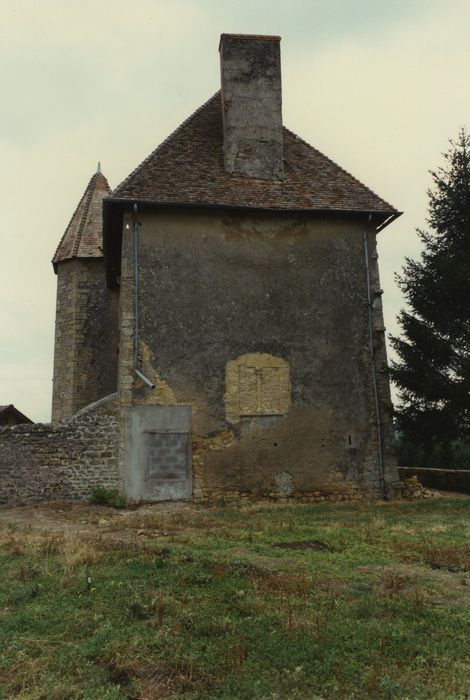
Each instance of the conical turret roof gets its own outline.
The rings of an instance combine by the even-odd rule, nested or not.
[[[52,261],[55,271],[59,262],[77,258],[103,257],[102,246],[102,201],[111,191],[106,178],[101,172],[99,164],[97,172],[92,176],[82,197],[59,243]]]

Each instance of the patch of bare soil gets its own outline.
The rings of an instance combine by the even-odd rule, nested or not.
[[[128,694],[129,700],[153,700],[177,697],[188,692],[203,689],[207,690],[210,680],[189,662],[166,663],[162,661],[160,665],[153,666],[149,664],[139,663],[130,664],[121,659],[109,661],[104,667],[110,680],[117,682],[128,691],[133,681],[137,681],[140,690]]]
[[[77,502],[50,501],[45,503],[9,508],[0,507],[0,525],[21,527],[36,530],[66,533],[94,534],[98,530],[103,534],[111,531],[116,535],[121,535],[122,539],[126,539],[126,528],[122,526],[129,521],[132,527],[137,516],[174,513],[191,508],[191,504],[183,502],[171,503],[146,504],[133,509],[118,511],[112,508]]]

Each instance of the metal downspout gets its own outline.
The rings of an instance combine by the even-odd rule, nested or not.
[[[363,228],[364,255],[366,272],[368,311],[369,340],[370,354],[372,371],[374,399],[375,403],[378,450],[380,489],[383,500],[387,500],[387,495],[385,481],[382,436],[382,430],[378,390],[377,374],[375,358],[373,331],[372,298],[370,284],[370,272],[368,248],[368,238],[367,229]],[[371,222],[372,214],[369,214],[367,225]]]
[[[138,256],[139,246],[139,233],[138,208],[136,203],[133,204],[133,262],[134,284],[134,326],[133,349],[133,364],[134,372],[138,378],[142,380],[148,387],[152,388],[156,387],[139,369],[140,360],[139,355],[139,346],[140,342],[139,335],[139,305],[138,301],[139,297],[139,260]]]

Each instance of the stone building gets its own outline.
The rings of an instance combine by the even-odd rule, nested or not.
[[[58,279],[53,406],[53,421],[63,420],[88,404],[116,391],[120,478],[125,495],[134,500],[233,497],[289,497],[312,500],[392,495],[397,478],[392,432],[392,418],[375,236],[400,213],[352,176],[283,126],[279,36],[222,35],[220,42],[221,89],[184,122],[112,192],[100,171],[93,175],[52,260]]]

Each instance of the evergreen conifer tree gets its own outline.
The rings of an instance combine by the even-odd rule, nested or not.
[[[470,443],[470,138],[463,128],[444,156],[445,164],[436,171],[431,171],[433,186],[428,192],[428,219],[429,231],[417,230],[423,245],[423,251],[420,260],[407,259],[401,274],[395,276],[408,304],[397,317],[403,334],[390,339],[399,359],[392,364],[392,378],[398,388],[400,403],[397,413],[397,421],[404,445],[413,448],[415,458],[407,461],[421,461],[421,466],[453,466],[444,462],[452,460],[455,444]]]

